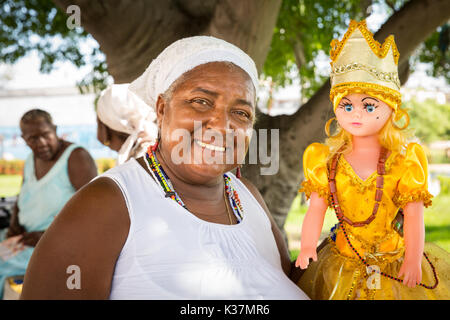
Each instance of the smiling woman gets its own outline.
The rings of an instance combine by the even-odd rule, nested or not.
[[[218,176],[235,168],[237,163],[242,162],[245,152],[248,148],[249,140],[247,133],[251,132],[255,111],[255,89],[250,77],[240,67],[220,62],[213,62],[201,65],[186,73],[183,77],[184,81],[176,86],[171,95],[170,100],[163,98],[168,95],[160,95],[157,101],[156,108],[160,130],[161,161],[165,163],[166,170],[172,170],[173,166],[172,161],[173,155],[171,151],[177,146],[181,153],[188,152],[191,157],[184,157],[184,161],[177,165],[177,170],[188,177],[191,182],[198,183],[207,183],[211,176]],[[185,139],[180,142],[173,130],[184,131],[191,139]],[[233,146],[238,146],[237,141],[246,141],[242,151]],[[233,134],[233,141],[227,141],[227,133]],[[227,164],[227,152],[230,160]],[[185,154],[180,154],[181,158]]]
[[[39,243],[26,274],[22,296],[23,299],[262,299],[309,299],[288,277],[293,276],[287,249],[282,237],[257,189],[247,180],[237,178],[231,172],[243,158],[248,147],[255,114],[255,99],[258,86],[258,76],[253,60],[237,47],[219,39],[204,36],[182,39],[169,46],[155,59],[141,76],[130,84],[129,90],[157,112],[158,139],[143,158],[133,159],[107,172],[78,192],[66,206]],[[80,268],[81,289],[68,289],[66,269],[73,264]],[[183,157],[184,161],[177,161],[175,154]]]

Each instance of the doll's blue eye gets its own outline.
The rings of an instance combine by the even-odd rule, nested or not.
[[[367,112],[370,113],[374,112],[376,108],[374,107],[376,106],[370,105],[366,105],[365,107]]]
[[[351,112],[353,110],[353,106],[350,104],[348,104],[344,106],[345,111],[347,112]]]

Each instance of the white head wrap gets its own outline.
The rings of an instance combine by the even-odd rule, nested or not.
[[[129,133],[130,136],[119,151],[119,164],[127,160],[130,151],[145,122],[150,126],[149,134],[152,138],[157,139],[156,114],[156,102],[159,95],[163,93],[183,74],[197,66],[211,62],[231,62],[245,71],[251,79],[257,94],[258,88],[258,74],[254,61],[243,51],[234,45],[223,40],[209,36],[195,36],[176,41],[163,50],[150,64],[142,75],[128,85],[114,85],[107,89],[99,99],[97,112],[101,121],[111,128],[117,131]],[[152,121],[151,125],[146,122]]]
[[[151,108],[132,92],[128,88],[129,84],[115,84],[110,86],[102,92],[97,104],[97,115],[101,122],[102,122],[110,128],[116,131],[126,133],[130,135],[124,143],[118,153],[118,164],[121,164],[127,160],[132,152],[140,145],[138,137],[139,133],[143,132],[148,139],[155,141],[157,137],[156,114],[154,108]]]
[[[258,87],[258,73],[254,61],[243,51],[234,45],[223,40],[209,36],[195,36],[176,41],[161,52],[157,58],[153,60],[144,73],[130,84],[129,90],[133,91],[137,95],[147,104],[154,109],[157,101],[158,95],[164,93],[171,85],[175,81],[182,75],[188,71],[200,65],[212,62],[219,62],[224,61],[233,63],[245,71],[250,77],[257,93]]]

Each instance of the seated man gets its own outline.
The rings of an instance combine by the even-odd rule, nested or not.
[[[32,151],[25,162],[22,187],[16,204],[14,208],[9,227],[6,231],[6,235],[0,233],[0,241],[9,238],[5,243],[17,242],[15,248],[19,248],[19,252],[12,255],[0,257],[0,299],[3,295],[4,282],[7,277],[15,275],[23,275],[34,248],[42,235],[65,204],[75,192],[97,175],[97,169],[94,161],[87,151],[78,145],[65,141],[57,136],[55,126],[49,113],[38,109],[34,109],[25,113],[22,117],[20,123],[23,138]]]

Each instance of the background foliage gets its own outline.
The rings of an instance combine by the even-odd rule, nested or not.
[[[80,27],[69,29],[66,24],[67,17],[66,13],[57,8],[51,0],[6,0],[0,2],[0,61],[11,65],[32,51],[37,52],[41,61],[40,72],[45,73],[51,72],[58,61],[69,61],[79,68],[88,65],[92,67],[91,72],[78,83],[81,92],[91,91],[100,91],[105,88],[108,75],[105,59],[98,46],[88,50],[82,50],[81,43],[92,37]]]
[[[437,101],[430,99],[420,102],[413,99],[403,104],[406,109],[407,109],[411,119],[409,127],[414,128],[415,134],[422,142],[427,143],[438,140],[450,140],[450,103],[440,104]]]

